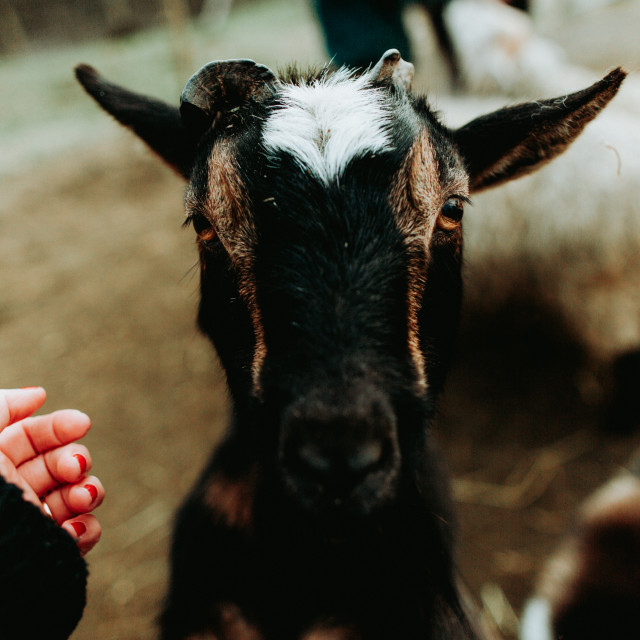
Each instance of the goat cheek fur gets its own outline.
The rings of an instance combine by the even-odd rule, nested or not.
[[[171,581],[161,620],[163,639],[194,638],[288,640],[319,637],[373,639],[471,639],[480,637],[475,615],[462,595],[453,559],[453,531],[447,481],[428,429],[446,376],[460,310],[462,247],[460,217],[469,193],[524,175],[561,153],[615,94],[625,74],[618,69],[588,89],[563,97],[499,110],[452,131],[443,126],[423,98],[410,93],[411,66],[390,49],[370,72],[359,75],[349,70],[275,74],[249,60],[211,62],[192,77],[184,88],[181,110],[112,85],[85,65],[76,71],[83,86],[106,109],[188,179],[186,214],[198,232],[201,261],[200,327],[214,342],[226,371],[232,402],[232,419],[228,431],[178,514],[172,548]]]

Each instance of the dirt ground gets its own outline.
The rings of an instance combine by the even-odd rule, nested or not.
[[[167,577],[166,559],[172,515],[224,427],[227,414],[225,383],[213,351],[195,329],[198,277],[192,231],[182,229],[182,182],[143,148],[96,113],[74,87],[67,94],[84,135],[51,144],[48,153],[23,153],[31,142],[5,134],[0,176],[0,353],[3,387],[43,384],[48,390],[47,410],[74,406],[90,414],[94,425],[87,441],[108,496],[98,513],[104,528],[103,539],[90,556],[89,604],[74,640],[145,640],[155,637],[155,622]],[[436,433],[452,472],[460,521],[460,566],[474,592],[495,603],[500,589],[517,614],[543,558],[555,547],[578,502],[624,463],[640,438],[607,435],[598,429],[599,409],[582,402],[577,383],[582,365],[580,351],[552,329],[539,310],[510,310],[487,320],[468,314]],[[252,15],[250,4],[228,23],[225,35],[211,41],[212,57],[250,56],[270,64],[292,57],[303,42],[306,60],[321,56],[318,32],[301,2],[262,3],[256,11],[267,11],[269,33],[246,34],[245,24],[264,24],[264,15]],[[81,51],[55,53],[65,63],[87,53],[100,57],[115,80],[127,82],[112,69],[130,67],[124,45],[99,44]],[[553,460],[524,493],[505,492],[503,487],[519,483],[533,463],[550,452]],[[565,33],[574,56],[589,34],[602,31],[602,17],[589,28],[587,19]],[[140,46],[138,74],[155,67],[154,40]],[[495,485],[484,498],[475,494],[479,480]],[[586,62],[605,69],[613,63],[602,55]],[[17,78],[24,61],[13,61],[7,70]],[[508,637],[513,625],[506,617],[503,626]],[[636,44],[634,65],[640,65]]]

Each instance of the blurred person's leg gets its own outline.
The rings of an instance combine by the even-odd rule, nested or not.
[[[383,52],[391,48],[397,48],[405,59],[411,59],[409,41],[402,22],[402,9],[405,3],[401,0],[315,0],[316,9],[324,32],[327,49],[335,65],[347,65],[353,67],[366,67],[376,62]]]

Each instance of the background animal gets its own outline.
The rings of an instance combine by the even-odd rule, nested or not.
[[[636,116],[614,107],[589,128],[576,144],[555,163],[536,174],[498,190],[481,194],[474,198],[474,216],[468,216],[466,231],[466,301],[469,318],[491,317],[500,309],[520,309],[546,318],[545,322],[578,346],[581,352],[581,368],[573,383],[586,402],[595,405],[602,404],[601,423],[607,429],[629,432],[638,426],[640,419],[637,389],[640,372],[640,277],[638,255],[640,244],[640,211],[637,204],[640,193],[640,163],[635,151],[640,143],[640,123]],[[447,102],[449,120],[454,124],[462,122],[496,101],[469,100]]]

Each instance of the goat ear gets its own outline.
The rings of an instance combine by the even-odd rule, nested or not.
[[[522,104],[502,109],[476,119],[452,133],[466,164],[470,177],[471,190],[476,192],[532,172],[564,151],[586,126],[614,97],[627,74],[621,69],[617,68],[591,87],[559,98]]]
[[[407,90],[410,89],[414,74],[414,65],[402,59],[400,52],[396,49],[391,49],[386,51],[376,65],[367,74],[370,80],[377,81],[388,79]]]
[[[204,66],[189,79],[182,93],[180,111],[184,123],[193,130],[203,132],[213,124],[220,113],[242,105],[265,89],[268,84],[276,81],[276,77],[270,69],[251,60],[237,60],[213,61]]]
[[[183,123],[178,109],[159,100],[135,93],[107,81],[90,65],[80,64],[75,69],[76,77],[85,90],[97,101],[99,105],[119,122],[130,129],[181,175],[188,179],[194,161],[198,139]]]

